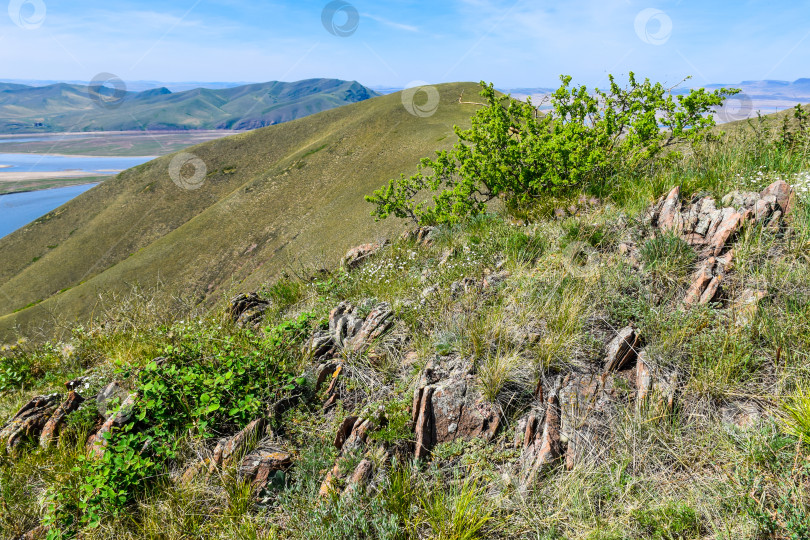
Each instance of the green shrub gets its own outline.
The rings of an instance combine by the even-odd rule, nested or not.
[[[79,488],[78,502],[75,495],[55,485],[49,496],[51,511],[44,521],[55,528],[70,530],[82,527],[98,527],[107,516],[117,517],[138,497],[147,493],[165,477],[167,464],[177,457],[179,440],[188,434],[209,438],[236,431],[263,414],[267,406],[287,395],[304,381],[291,376],[291,352],[300,347],[312,316],[306,314],[293,321],[288,321],[268,330],[268,338],[243,343],[238,337],[209,334],[205,328],[191,331],[181,327],[176,330],[181,334],[174,344],[164,347],[164,360],[148,364],[135,375],[138,398],[132,413],[135,421],[109,433],[105,451],[100,458],[80,456],[79,474],[83,481]]]
[[[571,77],[561,76],[562,85],[550,98],[550,110],[541,115],[532,104],[497,95],[492,85],[481,84],[485,103],[472,118],[470,130],[454,129],[460,140],[451,151],[437,152],[436,157],[423,159],[416,174],[408,179],[403,175],[366,198],[377,207],[372,213],[380,220],[392,215],[425,224],[452,223],[486,212],[489,203],[500,198],[509,209],[520,211],[544,195],[579,185],[605,182],[618,173],[632,171],[649,164],[665,149],[681,141],[697,141],[713,123],[711,108],[722,104],[725,97],[739,91],[722,89],[709,93],[702,89],[675,97],[659,83],[653,84],[648,80],[639,83],[631,71],[628,88],[621,88],[611,75],[609,91],[571,86]],[[433,193],[432,203],[423,195]]]
[[[31,365],[30,358],[24,355],[9,355],[0,357],[0,392],[22,387],[29,379],[31,375]]]

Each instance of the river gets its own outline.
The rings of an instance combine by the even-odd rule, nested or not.
[[[115,173],[141,164],[155,158],[151,157],[109,157],[71,156],[40,154],[0,153],[0,173],[67,172],[74,176],[79,172],[84,173],[88,176],[94,176]]]
[[[0,195],[0,239],[64,204],[98,184],[84,184],[86,185],[73,186],[49,189],[37,191]]]

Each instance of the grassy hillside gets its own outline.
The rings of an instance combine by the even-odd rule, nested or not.
[[[24,87],[17,85],[0,86],[0,133],[35,133],[89,131],[120,131],[210,129],[250,129],[282,123],[350,103],[362,101],[378,94],[355,82],[326,79],[312,79],[292,83],[272,82],[215,90],[202,88],[174,93],[165,88],[137,92],[128,92],[111,102],[112,106],[101,106],[90,94],[87,87],[62,83],[41,87]]]
[[[394,221],[375,225],[363,196],[401,172],[413,170],[418,160],[435,149],[453,145],[453,124],[465,125],[475,106],[458,104],[459,93],[473,94],[478,86],[470,84],[440,85],[441,101],[436,114],[424,119],[409,114],[397,94],[372,99],[288,123],[214,141],[187,149],[204,162],[208,173],[200,190],[182,190],[169,179],[168,168],[173,156],[166,156],[125,172],[0,241],[0,333],[7,336],[15,327],[52,329],[56,319],[72,319],[94,313],[100,292],[129,291],[135,283],[147,288],[161,285],[169,293],[180,293],[196,301],[217,300],[232,287],[252,288],[281,272],[335,262],[349,247],[367,240],[397,233],[403,225]]]
[[[170,314],[160,309],[166,291],[142,291],[112,299],[96,320],[48,343],[16,338],[0,346],[0,420],[23,414],[0,430],[0,536],[98,539],[177,538],[456,540],[510,539],[581,540],[803,539],[810,537],[810,147],[807,137],[786,146],[775,133],[745,123],[728,138],[699,145],[637,174],[620,175],[610,183],[543,198],[521,223],[495,212],[393,241],[352,268],[326,266],[266,281],[244,256],[242,237],[266,229],[301,250],[280,220],[272,197],[304,192],[303,207],[310,203],[300,173],[318,164],[338,181],[363,164],[344,152],[330,156],[313,127],[306,149],[272,162],[240,185],[214,175],[208,180],[226,193],[169,233],[136,225],[149,207],[130,208],[153,189],[187,213],[162,183],[134,185],[155,163],[118,178],[134,197],[116,199],[102,189],[76,204],[124,216],[140,236],[160,237],[130,259],[156,252],[176,283],[175,254],[188,276],[204,276],[208,264],[249,276],[234,291],[259,293],[243,300],[264,311],[243,319],[225,310],[178,304]],[[360,159],[393,164],[393,155],[436,145],[444,126],[425,127],[398,116],[395,99],[380,98],[359,105],[325,136],[336,146],[364,140],[372,146]],[[323,229],[303,227],[309,242],[338,242],[362,227],[368,208],[359,206],[309,217],[328,220]],[[93,242],[78,232],[98,218],[87,210],[51,218],[78,231],[66,240],[89,250]],[[66,382],[87,400],[65,418],[55,441],[56,404],[77,403]],[[207,157],[252,141],[245,135],[195,149]],[[259,132],[260,141],[269,133],[309,134],[307,120]],[[370,144],[390,135],[377,121],[396,131],[401,148]],[[770,186],[792,184],[793,198],[769,195]],[[443,108],[453,112],[453,87],[443,87]],[[108,271],[122,283],[126,258]],[[364,117],[364,107],[376,107],[386,118]],[[700,302],[685,301],[702,282]],[[368,227],[362,240],[373,240],[379,229]],[[167,220],[172,209],[159,208],[153,214]],[[288,176],[299,182],[284,192]],[[99,241],[112,245],[97,226]],[[105,228],[119,225],[107,215]],[[258,210],[244,203],[255,196]],[[434,131],[427,143],[417,136]]]

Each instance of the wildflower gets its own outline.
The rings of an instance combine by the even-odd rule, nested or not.
[[[62,344],[60,351],[61,356],[67,359],[67,358],[71,358],[75,353],[75,348],[73,345],[69,344]]]

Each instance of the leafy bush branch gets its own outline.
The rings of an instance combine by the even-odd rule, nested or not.
[[[524,102],[497,94],[492,84],[481,83],[485,103],[472,118],[470,129],[453,128],[459,140],[452,150],[437,152],[435,158],[423,158],[415,175],[392,180],[365,199],[377,206],[372,213],[379,221],[392,215],[423,224],[453,223],[486,211],[488,203],[499,198],[510,208],[523,207],[545,194],[591,182],[607,180],[618,173],[635,170],[660,156],[664,150],[681,143],[698,141],[706,135],[707,129],[715,125],[710,111],[739,90],[720,89],[710,92],[700,89],[676,96],[659,83],[639,82],[631,71],[627,88],[621,88],[611,75],[609,90],[588,90],[586,86],[572,87],[570,75],[561,77],[562,85],[550,97],[550,110],[541,115],[531,101]]]

